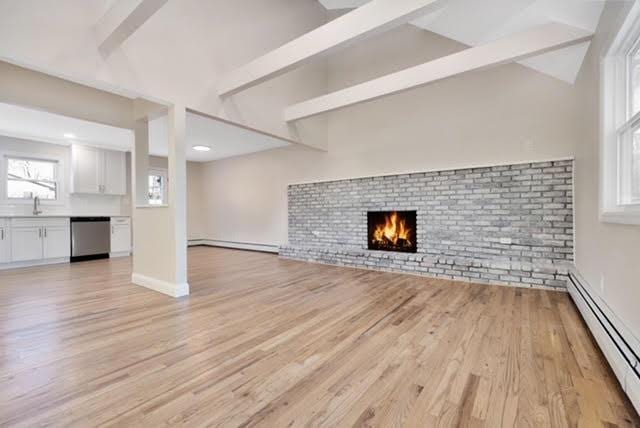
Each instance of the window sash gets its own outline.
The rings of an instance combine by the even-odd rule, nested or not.
[[[619,206],[640,205],[640,183],[635,183],[633,173],[634,155],[633,151],[634,139],[634,134],[640,131],[640,113],[638,113],[619,130],[617,134],[617,139],[618,143],[617,150],[617,185],[618,189],[617,196],[617,202]]]
[[[7,200],[22,201],[33,199],[33,197],[21,197],[9,196],[9,183],[14,182],[31,183],[37,185],[51,186],[54,194],[53,198],[43,199],[49,201],[57,201],[59,198],[60,185],[59,184],[59,161],[50,159],[34,158],[18,156],[5,156],[5,177],[6,183],[5,196]],[[36,179],[17,176],[9,173],[9,163],[12,161],[28,161],[51,164],[53,168],[53,180],[49,179]]]

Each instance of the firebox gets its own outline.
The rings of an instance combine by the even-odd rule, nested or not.
[[[393,251],[402,252],[410,252],[414,253],[417,251],[416,232],[416,211],[370,211],[367,213],[368,227],[368,249],[373,250]]]

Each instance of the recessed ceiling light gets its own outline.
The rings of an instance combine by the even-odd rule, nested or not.
[[[64,138],[73,139],[77,138],[76,137],[76,135],[72,133],[64,133]]]
[[[194,145],[192,148],[197,151],[206,152],[210,151],[212,149],[208,146],[202,145]]]

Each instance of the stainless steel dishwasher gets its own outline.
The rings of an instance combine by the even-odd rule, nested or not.
[[[110,248],[110,240],[111,236],[110,229],[110,217],[71,217],[70,221],[71,225],[71,256],[70,261],[75,262],[105,258],[109,258]]]

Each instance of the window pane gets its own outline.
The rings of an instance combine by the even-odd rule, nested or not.
[[[164,191],[165,181],[163,176],[159,175],[149,175],[149,204],[155,205],[159,205],[164,204]]]
[[[632,155],[631,180],[632,178],[631,189],[632,199],[635,201],[640,201],[640,128],[634,132],[633,138],[632,149]]]
[[[8,179],[18,179],[43,180],[52,182],[56,181],[56,172],[57,162],[31,160],[25,159],[16,159],[8,158]]]
[[[630,55],[630,80],[631,78],[630,86],[632,101],[631,110],[632,108],[632,116],[639,112],[640,112],[640,46]]]
[[[8,198],[23,198],[30,199],[37,196],[43,200],[56,200],[56,182],[34,181],[26,181],[9,179],[7,182],[7,194]]]

